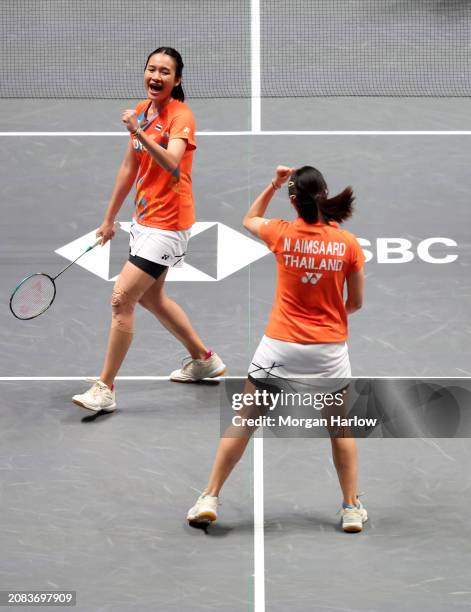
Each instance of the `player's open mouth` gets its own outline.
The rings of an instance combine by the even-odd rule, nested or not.
[[[162,91],[163,87],[161,84],[149,83],[149,89],[154,93],[158,93]]]

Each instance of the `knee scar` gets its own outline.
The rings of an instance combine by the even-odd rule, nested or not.
[[[115,287],[112,293],[111,301],[112,311],[112,326],[129,333],[133,333],[134,310],[136,302],[128,293],[119,287]]]

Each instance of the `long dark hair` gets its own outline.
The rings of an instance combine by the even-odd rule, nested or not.
[[[145,67],[146,69],[150,59],[153,55],[161,53],[168,55],[175,60],[176,68],[176,78],[182,78],[182,74],[184,66],[182,58],[179,52],[173,48],[164,46],[158,48],[149,54],[146,63]],[[185,96],[181,82],[180,84],[173,88],[171,94],[172,98],[184,102]]]
[[[293,172],[288,182],[288,191],[299,216],[307,223],[318,223],[320,212],[325,222],[334,221],[339,223],[352,216],[354,197],[352,187],[348,186],[335,197],[329,198],[327,184],[321,172],[310,166],[303,166]]]

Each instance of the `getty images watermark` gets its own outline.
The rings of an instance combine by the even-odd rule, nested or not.
[[[308,407],[316,411],[323,411],[331,409],[341,411],[345,410],[347,398],[347,389],[335,393],[313,392],[315,393],[286,392],[282,390],[278,392],[271,392],[265,389],[261,390],[256,388],[252,393],[234,393],[231,398],[232,407],[234,411],[241,411],[245,408],[250,408],[245,417],[240,413],[234,415],[231,420],[232,425],[236,427],[253,427],[270,426],[305,428],[310,429],[316,427],[356,427],[361,426],[376,427],[378,418],[361,418],[356,415],[349,417],[334,413],[324,416],[297,416],[299,409]],[[269,413],[249,416],[252,408]],[[279,409],[286,413],[273,414]]]
[[[224,381],[221,392],[221,437],[239,437],[252,435],[257,428],[277,437],[393,437],[397,438],[450,437],[471,437],[471,379],[402,379],[398,378],[354,379],[284,379],[268,377],[262,380],[252,380],[248,385],[245,379],[233,379]]]

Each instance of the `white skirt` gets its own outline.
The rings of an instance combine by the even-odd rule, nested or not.
[[[300,344],[271,338],[264,335],[261,340],[255,352],[248,372],[249,376],[255,379],[274,378],[330,378],[343,379],[352,377],[347,343]]]
[[[130,251],[131,255],[140,257],[149,261],[170,267],[182,267],[191,233],[191,229],[185,230],[167,230],[140,225],[134,219],[130,228]]]

